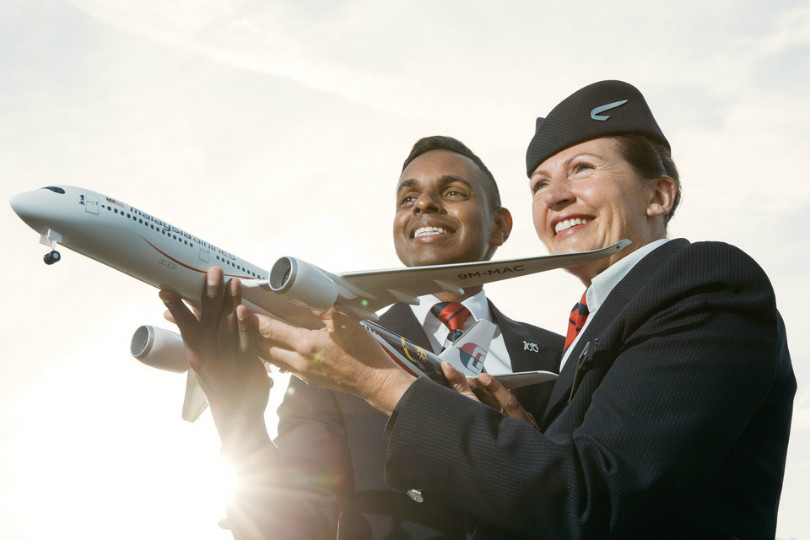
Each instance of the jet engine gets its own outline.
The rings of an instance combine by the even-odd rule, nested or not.
[[[186,356],[184,344],[180,335],[172,331],[147,325],[143,325],[138,328],[133,335],[131,342],[130,349],[132,356],[145,364],[159,369],[181,373],[187,371],[189,366]]]
[[[269,285],[272,291],[282,295],[292,301],[313,309],[326,310],[333,306],[338,298],[340,291],[340,287],[333,277],[316,266],[291,257],[282,257],[275,263],[270,272],[269,279]]]

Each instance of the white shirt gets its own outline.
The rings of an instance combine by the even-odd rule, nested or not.
[[[586,303],[590,314],[579,333],[563,356],[560,367],[560,373],[579,338],[584,332],[594,315],[613,289],[634,267],[640,261],[649,253],[670,239],[660,239],[647,244],[618,261],[593,278],[590,286],[586,292]]]
[[[432,348],[435,353],[440,352],[450,330],[429,311],[437,303],[442,301],[432,295],[419,296],[420,305],[410,305],[413,313],[424,329]],[[491,374],[495,375],[507,373],[512,373],[511,363],[500,328],[496,326],[496,332],[490,344],[489,351],[484,362],[486,371]],[[460,302],[472,313],[461,329],[465,331],[473,325],[475,321],[483,319],[492,322],[492,318],[484,290]]]

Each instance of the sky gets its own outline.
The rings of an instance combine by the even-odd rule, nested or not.
[[[581,86],[603,79],[623,79],[643,91],[672,147],[684,188],[682,204],[670,226],[670,236],[730,242],[752,255],[770,276],[786,326],[798,384],[777,537],[810,539],[810,389],[808,320],[810,244],[802,224],[810,208],[810,108],[810,5],[805,0],[638,2],[465,1],[451,2],[404,1],[4,0],[0,5],[0,194],[4,198],[53,183],[81,186],[129,203],[267,269],[280,256],[293,255],[335,272],[398,267],[391,239],[395,184],[403,160],[418,137],[440,134],[458,137],[479,154],[499,181],[503,201],[516,219],[511,237],[496,259],[545,254],[532,228],[524,156],[536,119]],[[218,455],[219,443],[209,414],[193,425],[180,420],[184,377],[143,366],[127,354],[131,333],[141,324],[165,325],[157,290],[66,249],[60,264],[44,266],[37,236],[8,207],[0,213],[4,251],[11,258],[1,268],[7,306],[2,310],[0,370],[0,539],[137,538],[230,538],[217,524],[227,495],[227,472]],[[562,333],[565,314],[582,292],[578,281],[561,270],[488,286],[488,294],[509,315]],[[285,379],[279,376],[266,417],[272,430]]]

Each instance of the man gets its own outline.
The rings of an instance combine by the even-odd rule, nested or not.
[[[311,387],[294,377],[279,411],[277,446],[283,458],[298,461],[304,474],[296,479],[308,490],[315,488],[328,492],[330,501],[318,509],[322,523],[331,523],[337,514],[341,538],[425,538],[458,537],[464,534],[464,521],[457,511],[433,504],[419,504],[419,493],[394,490],[385,484],[383,474],[384,457],[383,434],[387,417],[358,398],[344,393]],[[404,163],[396,191],[397,203],[393,229],[396,254],[407,267],[489,260],[508,237],[513,223],[509,211],[502,207],[495,179],[479,158],[460,142],[448,137],[429,137],[418,141]],[[429,310],[438,301],[461,301],[473,312],[474,319],[487,318],[498,324],[500,330],[491,344],[491,353],[484,365],[490,373],[536,369],[556,370],[562,342],[558,335],[508,319],[491,305],[479,286],[460,297],[447,293],[421,298],[419,306],[396,304],[381,316],[379,324],[426,348],[439,352],[448,331]],[[536,388],[520,389],[518,397],[529,410],[544,394]],[[524,343],[538,344],[539,352],[524,351]],[[311,444],[316,436],[320,444]],[[309,525],[322,525],[314,520]]]
[[[449,506],[422,502],[418,489],[396,490],[386,485],[384,477],[384,428],[388,417],[355,396],[310,386],[297,378],[292,378],[279,413],[277,456],[243,459],[245,446],[268,448],[261,435],[254,436],[255,428],[222,428],[227,422],[217,421],[226,455],[236,456],[243,482],[235,504],[229,509],[229,520],[236,536],[250,537],[349,538],[457,538],[465,536],[465,519],[463,513]],[[501,206],[498,188],[491,173],[476,155],[456,139],[438,136],[418,140],[404,164],[397,188],[397,205],[393,229],[397,255],[407,267],[489,260],[510,235],[512,220],[509,211]],[[563,337],[507,318],[487,300],[480,286],[459,296],[448,293],[422,297],[419,306],[396,304],[383,314],[378,323],[425,348],[440,352],[449,331],[430,310],[438,302],[461,302],[472,313],[463,328],[484,317],[499,326],[484,367],[490,373],[557,369]],[[547,398],[547,390],[541,385],[514,392],[526,410],[541,410]],[[216,421],[220,416],[220,405],[210,403]],[[228,443],[236,438],[224,431],[241,433],[241,442]],[[215,393],[201,380],[211,401]],[[197,369],[202,380],[210,371]],[[182,332],[186,326],[175,316]],[[177,315],[176,303],[168,306]]]

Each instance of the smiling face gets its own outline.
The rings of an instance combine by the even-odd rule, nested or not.
[[[592,250],[608,246],[624,238],[629,239],[634,243],[612,257],[569,269],[588,285],[593,277],[624,256],[650,242],[665,237],[666,231],[663,217],[672,205],[674,183],[667,177],[649,180],[642,179],[620,153],[613,138],[600,138],[574,145],[555,154],[540,164],[531,175],[530,184],[533,195],[533,219],[538,236],[552,254]]]
[[[402,172],[397,188],[397,207],[393,227],[395,248],[399,258],[407,266],[418,266],[489,260],[497,249],[508,237],[511,227],[511,217],[505,208],[493,208],[484,186],[485,178],[473,161],[462,155],[446,150],[431,150],[415,158]]]

